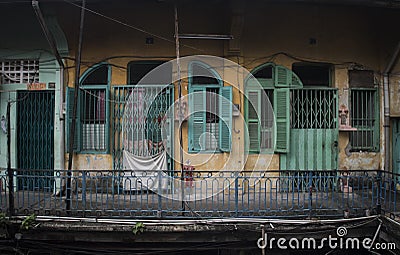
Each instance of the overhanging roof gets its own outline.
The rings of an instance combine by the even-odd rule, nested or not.
[[[400,8],[400,0],[249,0],[207,0],[213,2],[220,2],[227,1],[225,2],[234,1],[243,1],[249,3],[252,1],[261,1],[267,3],[297,3],[316,4],[341,5],[364,6],[372,7],[393,8]],[[124,1],[129,2],[133,2],[130,0],[85,0],[89,3],[104,3],[108,2],[111,4],[115,4],[119,1],[122,2]],[[173,2],[173,0],[145,0],[143,1],[156,2]],[[27,4],[27,0],[13,0],[11,4],[23,3]],[[65,0],[39,0],[39,2],[65,2]],[[0,3],[10,3],[10,0],[0,0]],[[73,2],[78,3],[83,2],[80,0],[67,0]],[[198,1],[196,0],[182,0],[185,1]]]

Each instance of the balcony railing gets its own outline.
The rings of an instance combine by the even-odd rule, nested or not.
[[[73,170],[69,176],[68,171],[32,170],[13,169],[12,173],[14,186],[10,187],[7,171],[3,169],[0,181],[0,208],[2,212],[15,215],[26,215],[30,214],[56,216],[97,217],[119,217],[188,218],[237,217],[321,218],[326,217],[342,217],[346,211],[351,216],[365,215],[367,211],[372,214],[389,213],[394,216],[400,211],[398,193],[400,189],[400,176],[382,171],[259,171],[247,172],[225,171],[196,171],[188,172],[183,176],[178,173],[146,171],[125,171]]]

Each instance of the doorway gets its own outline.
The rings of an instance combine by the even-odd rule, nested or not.
[[[17,137],[17,164],[18,168],[17,175],[17,190],[39,190],[51,192],[53,188],[54,162],[54,116],[55,98],[54,91],[22,91],[18,92],[17,111],[17,129],[16,133]]]

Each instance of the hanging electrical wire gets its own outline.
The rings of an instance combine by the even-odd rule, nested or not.
[[[95,11],[86,7],[83,7],[68,0],[64,0],[64,2],[66,2],[74,6],[79,8],[83,8],[87,11],[91,13],[116,23],[127,27],[135,30],[149,35],[168,42],[175,44],[175,40],[167,38],[163,36],[150,32],[146,30],[129,24],[116,19],[103,14],[97,11]],[[201,52],[205,52],[204,50],[185,44],[181,45]]]

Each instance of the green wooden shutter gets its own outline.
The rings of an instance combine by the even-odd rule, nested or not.
[[[67,143],[65,144],[67,153],[69,149],[70,137],[70,129],[72,124],[73,112],[74,98],[75,88],[67,87],[66,96],[67,107],[66,112],[67,126],[66,124],[67,129],[66,131]],[[80,113],[79,115],[80,109],[80,104],[78,99],[77,112],[75,130],[75,137],[73,150],[75,151],[79,151],[80,149],[80,140],[81,135],[80,128]]]
[[[283,66],[275,66],[275,73],[274,75],[275,87],[290,87],[292,83],[292,73],[290,70]]]
[[[260,131],[259,114],[261,114],[261,90],[247,90],[246,110],[248,134],[249,134],[249,152],[260,152]]]
[[[276,144],[275,151],[278,152],[285,153],[289,152],[290,116],[290,93],[288,88],[282,88],[280,89],[275,89],[274,94],[274,107],[276,122]]]
[[[201,88],[196,88],[190,87],[189,92],[190,93],[189,98],[190,115],[189,120],[189,151],[195,152],[199,151],[203,148],[204,149],[204,137],[200,136],[205,133],[206,119],[206,108],[205,110],[206,102],[206,91],[205,87]],[[203,93],[192,94],[197,92],[201,92]],[[203,138],[203,141],[200,141],[200,138]]]
[[[219,91],[220,95],[219,100],[219,118],[220,116],[219,125],[219,142],[220,150],[226,152],[231,151],[231,140],[232,118],[232,89],[231,85],[226,87],[221,87]]]

